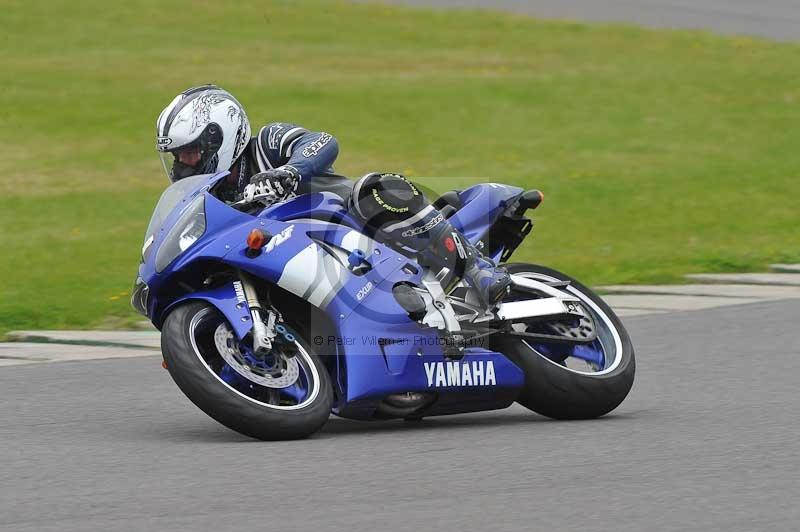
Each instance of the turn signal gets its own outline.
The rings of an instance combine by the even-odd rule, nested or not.
[[[246,254],[249,258],[253,258],[261,254],[261,250],[270,240],[271,236],[267,233],[258,228],[254,228],[249,233],[246,241],[248,249],[246,250]]]

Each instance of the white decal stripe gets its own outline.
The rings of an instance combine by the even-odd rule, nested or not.
[[[284,152],[284,144],[287,138],[290,138],[291,135],[297,131],[299,131],[303,129],[299,127],[296,127],[290,130],[282,136],[278,152],[280,156],[283,156]]]
[[[166,112],[166,110],[164,110],[159,116],[157,120],[157,136],[163,136],[162,133],[163,130],[162,123],[164,117]]]
[[[326,254],[318,256],[323,273],[318,285],[308,298],[308,301],[315,306],[322,307],[324,300],[339,290],[343,283],[343,276],[342,267],[339,262],[334,259],[321,250],[318,252]]]
[[[286,156],[287,158],[291,158],[294,146],[300,139],[303,136],[299,136],[290,143],[287,147],[287,151]]]
[[[338,290],[342,288],[346,275],[343,266],[336,260],[321,249],[314,243],[305,248],[287,262],[277,284],[288,291],[300,297],[307,293],[313,283],[317,283],[310,295],[305,298],[312,304],[322,308],[330,302]]]
[[[256,157],[259,167],[262,172],[267,170],[265,163],[271,170],[273,167],[265,153],[263,147],[261,139],[263,134],[267,128],[265,125],[260,131],[256,139],[257,151],[257,157]]]
[[[277,284],[283,288],[296,295],[302,297],[317,274],[319,266],[319,258],[316,244],[310,244],[287,262]]]
[[[329,293],[322,301],[318,307],[322,309],[328,308],[327,307],[336,296],[341,288],[345,285],[343,280],[340,282],[335,284],[333,288]]]
[[[433,205],[429,205],[429,206],[410,218],[390,225],[383,230],[388,233],[404,227],[408,227],[412,225],[426,216],[435,209]]]
[[[341,247],[351,252],[356,249],[359,249],[365,252],[368,256],[374,251],[375,245],[375,241],[362,233],[353,230],[349,232],[342,238]]]
[[[173,100],[163,111],[159,117],[157,123],[158,135],[163,137],[166,124],[166,120],[169,116],[174,107],[175,107],[182,98],[182,95],[177,95]]]

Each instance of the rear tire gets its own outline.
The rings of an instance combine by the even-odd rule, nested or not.
[[[199,352],[201,343],[193,340],[192,335],[196,333],[198,320],[213,319],[218,321],[224,319],[216,308],[204,301],[191,301],[174,308],[164,322],[161,339],[162,352],[170,375],[185,395],[197,406],[211,417],[232,430],[253,438],[264,440],[280,440],[304,438],[319,430],[328,419],[333,401],[332,385],[326,369],[319,358],[301,338],[297,337],[297,341],[313,363],[319,380],[318,392],[309,403],[295,409],[282,409],[278,406],[267,405],[238,392],[221,380],[203,360],[203,354]]]
[[[507,356],[524,370],[526,380],[524,389],[517,400],[522,405],[542,415],[556,419],[582,419],[595,418],[611,412],[624,400],[633,385],[635,370],[635,361],[633,345],[627,332],[618,317],[602,299],[591,290],[565,274],[546,267],[530,264],[513,264],[506,266],[511,274],[530,273],[563,281],[570,281],[570,287],[590,300],[608,318],[607,325],[614,328],[622,347],[616,355],[619,359],[606,370],[593,373],[576,371],[547,358],[521,339],[510,336],[498,335],[492,341],[493,348]]]

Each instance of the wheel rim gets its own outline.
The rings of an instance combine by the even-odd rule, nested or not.
[[[616,369],[622,361],[623,352],[622,345],[622,340],[616,326],[604,310],[599,307],[587,294],[571,284],[564,289],[579,298],[585,310],[593,316],[597,330],[597,339],[590,344],[572,344],[566,356],[558,349],[554,343],[537,342],[526,340],[521,340],[529,349],[550,363],[558,366],[565,370],[582,375],[599,376],[610,373]],[[519,276],[544,282],[560,282],[564,280],[537,272],[519,272],[514,274]],[[601,364],[596,363],[601,360]]]
[[[294,342],[297,352],[286,365],[290,375],[282,381],[280,378],[266,379],[263,373],[255,371],[248,374],[247,363],[250,359],[247,347],[237,342],[229,325],[220,315],[208,307],[198,312],[191,320],[189,333],[193,350],[205,368],[222,384],[233,392],[249,401],[268,408],[280,410],[295,410],[303,408],[315,401],[320,392],[320,376],[312,358],[300,342]],[[233,358],[231,353],[222,353],[218,346],[221,334],[233,339],[237,351],[241,356]],[[234,345],[227,345],[232,350]],[[234,366],[238,360],[239,367]]]

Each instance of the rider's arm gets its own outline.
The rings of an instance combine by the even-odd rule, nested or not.
[[[297,125],[286,123],[274,123],[262,128],[259,132],[257,138],[257,161],[262,172],[285,165],[293,166],[299,173],[303,180],[312,178],[330,170],[338,154],[338,142],[332,135],[322,132],[311,132]]]

